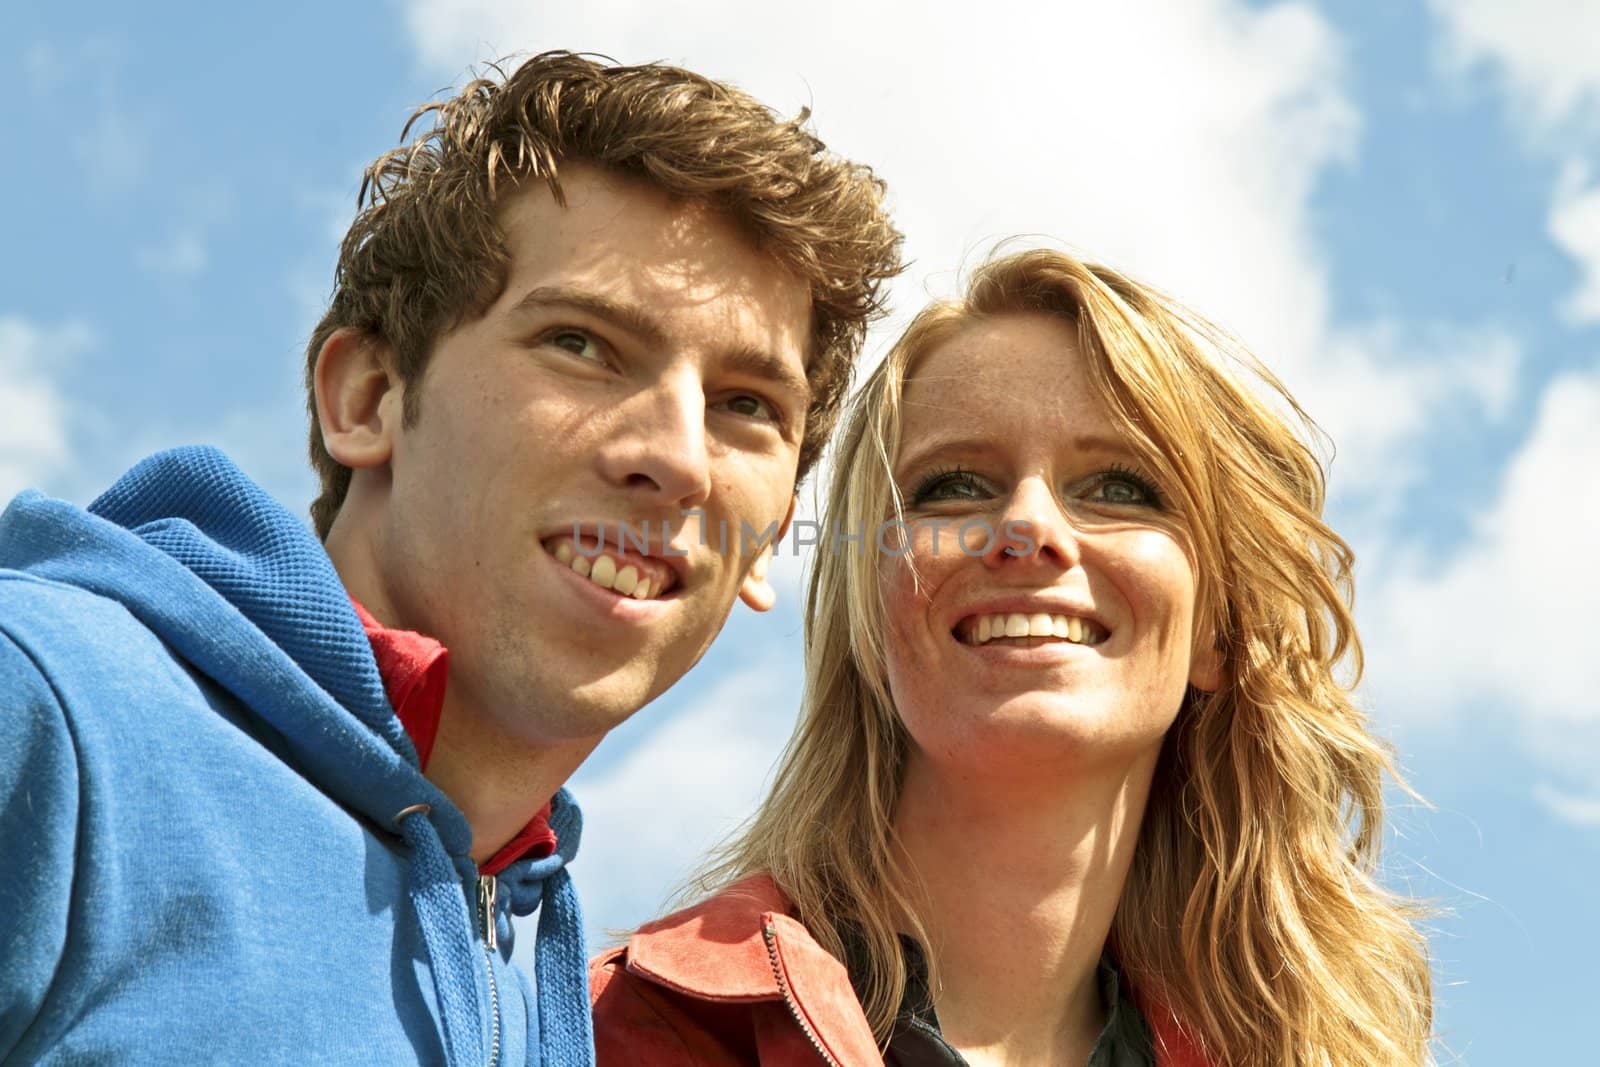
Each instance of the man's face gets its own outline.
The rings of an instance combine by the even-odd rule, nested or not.
[[[519,741],[549,743],[603,733],[665,690],[700,658],[724,622],[737,594],[762,607],[764,559],[739,527],[762,530],[788,516],[808,398],[804,378],[811,309],[806,286],[705,205],[677,202],[646,184],[575,166],[562,175],[567,207],[559,207],[543,183],[532,182],[505,200],[499,217],[511,258],[508,285],[485,314],[442,336],[420,381],[420,413],[394,437],[388,504],[374,548],[389,607],[400,625],[430,633],[451,650],[450,696]],[[602,528],[607,561],[591,555]],[[399,389],[383,403],[398,412]],[[618,552],[619,525],[629,531]]]

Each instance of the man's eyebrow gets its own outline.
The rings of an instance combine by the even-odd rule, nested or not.
[[[667,342],[666,332],[658,321],[640,306],[619,301],[597,293],[565,286],[541,286],[528,291],[511,308],[512,315],[561,308],[580,311],[619,327],[647,345],[664,346]],[[787,361],[767,350],[749,346],[739,346],[722,354],[720,358],[724,369],[768,380],[805,403],[810,401],[809,381]]]
[[[511,314],[563,308],[580,311],[607,322],[627,332],[646,344],[660,347],[666,343],[666,333],[656,319],[640,306],[619,301],[597,293],[565,286],[541,286],[528,291],[512,307]]]
[[[740,346],[725,353],[721,358],[724,367],[734,372],[765,379],[805,404],[810,402],[810,386],[808,381],[790,362],[767,350],[748,346]]]

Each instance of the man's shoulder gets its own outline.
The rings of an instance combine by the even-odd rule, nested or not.
[[[81,664],[106,656],[124,665],[147,641],[151,650],[161,648],[159,640],[118,601],[76,585],[15,570],[0,568],[0,637],[31,653],[36,660]]]
[[[57,611],[82,612],[121,607],[117,603],[100,594],[77,585],[15,569],[0,567],[0,627],[30,616],[29,611]]]
[[[143,624],[122,602],[72,584],[16,570],[0,569],[0,677],[5,678],[5,692],[0,694],[0,713],[13,720],[28,706],[37,714],[52,705],[68,720],[113,718],[139,707],[146,720],[175,716],[179,707],[194,703],[195,679],[191,670],[162,638]]]

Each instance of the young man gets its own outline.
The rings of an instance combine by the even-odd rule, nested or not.
[[[343,245],[333,300],[307,352],[312,458],[323,482],[311,534],[212,450],[184,449],[145,460],[85,511],[28,492],[0,520],[0,1061],[585,1063],[592,1058],[581,924],[565,867],[578,845],[578,810],[560,786],[607,732],[676,681],[705,651],[737,598],[762,611],[774,602],[764,574],[771,548],[721,531],[781,527],[829,431],[883,280],[898,270],[899,238],[883,214],[881,183],[739,92],[669,66],[619,67],[552,52],[434,107],[436,128],[371,167],[361,212]],[[510,916],[538,909],[537,994],[510,960]]]

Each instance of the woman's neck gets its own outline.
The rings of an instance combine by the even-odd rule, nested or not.
[[[923,884],[926,903],[922,915],[941,982],[933,995],[944,1038],[974,1064],[1085,1064],[1105,1020],[1096,971],[1131,860],[1154,765],[1154,755],[1136,765],[1020,779],[971,775],[971,767],[940,766],[915,751],[909,759],[895,821],[896,838]]]

